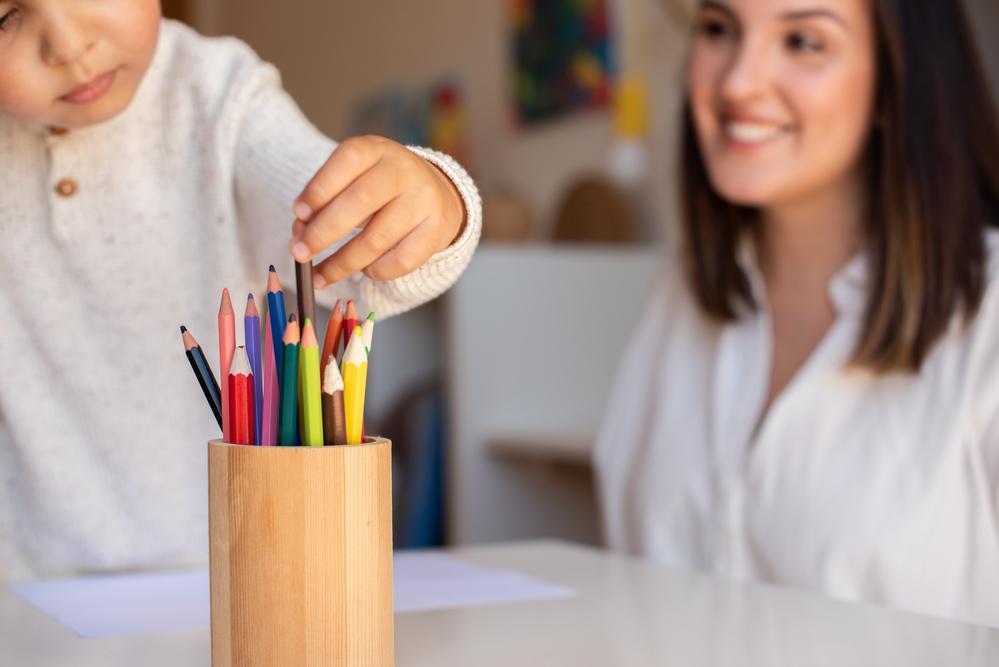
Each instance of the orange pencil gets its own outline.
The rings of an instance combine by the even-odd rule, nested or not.
[[[343,322],[343,348],[345,352],[351,336],[358,322],[356,310],[352,300],[347,300],[346,313]]]
[[[339,343],[343,321],[342,299],[338,299],[329,317],[325,333],[323,345],[320,358],[322,366],[321,373],[322,374],[331,354],[334,356],[334,363],[338,353]]]
[[[220,376],[222,380],[222,400],[223,438],[226,443],[230,442],[231,428],[229,408],[229,384],[228,380],[235,347],[235,317],[228,289],[223,289],[220,307],[218,315],[218,333],[220,356]]]

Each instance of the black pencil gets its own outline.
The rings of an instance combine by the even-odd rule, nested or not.
[[[185,326],[181,325],[180,328],[182,335],[187,357],[198,381],[221,429],[223,425],[220,388],[200,346]]]

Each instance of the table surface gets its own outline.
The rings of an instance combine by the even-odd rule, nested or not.
[[[726,582],[562,542],[542,541],[458,548],[446,552],[488,567],[511,569],[575,589],[574,598],[396,615],[396,661],[399,667],[562,665],[577,667],[787,665],[798,667],[875,665],[879,667],[960,665],[966,667],[999,665],[999,630],[835,600],[784,588]],[[210,639],[208,630],[139,637],[84,639],[22,601],[7,589],[0,592],[0,654],[4,665],[71,665],[81,667],[210,665]]]

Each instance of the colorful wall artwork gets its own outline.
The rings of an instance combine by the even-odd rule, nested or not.
[[[612,56],[607,0],[508,0],[512,42],[514,111],[517,124],[526,126],[557,118],[573,111],[605,107],[608,103],[612,87]]]

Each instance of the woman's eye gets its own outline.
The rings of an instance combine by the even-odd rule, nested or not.
[[[817,53],[823,51],[824,47],[821,41],[812,36],[802,32],[796,32],[789,35],[786,39],[786,44],[791,50],[806,53]]]
[[[713,18],[706,18],[700,22],[698,30],[700,34],[709,39],[719,39],[730,35],[733,31],[731,27],[725,22],[721,20]]]

